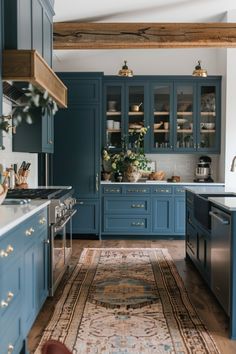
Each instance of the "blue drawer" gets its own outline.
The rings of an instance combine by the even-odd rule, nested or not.
[[[130,186],[125,186],[125,194],[128,195],[143,195],[150,194],[151,192],[151,187],[143,185],[132,186],[132,185]]]
[[[111,232],[114,234],[121,234],[119,233],[126,234],[133,234],[150,232],[150,217],[148,216],[136,216],[114,215],[105,215],[104,218],[104,232]]]
[[[104,207],[103,209],[105,213],[126,214],[146,214],[150,213],[150,198],[146,198],[136,197],[136,196],[132,198],[128,197],[121,197],[123,198],[117,197],[104,197]]]
[[[104,189],[102,189],[104,194],[110,194],[115,195],[113,194],[120,195],[122,194],[122,187],[121,185],[117,186],[115,185],[111,185],[113,186],[106,186],[102,188]]]
[[[162,194],[166,195],[168,194],[172,194],[173,190],[172,186],[164,185],[160,186],[153,186],[152,189],[152,193],[155,194],[155,193],[158,194]]]
[[[8,267],[8,265],[12,263],[20,253],[23,247],[22,240],[20,233],[20,227],[17,231],[16,229],[10,231],[0,238],[0,269],[2,273],[3,269],[3,268]]]

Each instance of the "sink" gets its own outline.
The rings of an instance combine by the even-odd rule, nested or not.
[[[209,216],[209,212],[211,207],[211,203],[208,199],[212,197],[236,197],[236,193],[209,193],[207,194],[194,194],[194,201],[193,205],[194,209],[194,216],[197,221],[203,226],[208,229],[211,229],[211,217]]]

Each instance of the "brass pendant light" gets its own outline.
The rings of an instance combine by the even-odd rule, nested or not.
[[[201,68],[201,60],[198,60],[198,64],[195,66],[195,70],[193,71],[192,76],[199,77],[207,77],[208,75],[206,70]]]
[[[127,61],[125,59],[124,61],[124,65],[123,65],[121,70],[120,68],[118,75],[124,77],[133,77],[133,71],[129,69],[127,65]]]

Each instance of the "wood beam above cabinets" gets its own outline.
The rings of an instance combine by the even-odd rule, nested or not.
[[[207,47],[236,47],[236,23],[93,23],[71,22],[59,22],[54,24],[54,49],[123,49],[127,48],[132,49],[171,48],[184,48]]]

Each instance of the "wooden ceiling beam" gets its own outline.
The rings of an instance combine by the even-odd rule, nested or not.
[[[206,47],[211,48],[236,47],[236,23],[92,23],[70,22],[59,22],[54,24],[54,49],[135,49],[168,48],[187,48]]]

